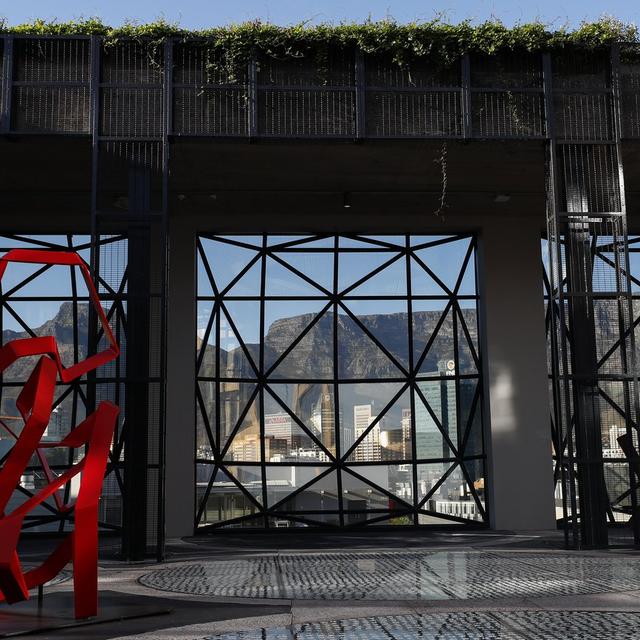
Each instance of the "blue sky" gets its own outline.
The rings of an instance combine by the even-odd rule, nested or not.
[[[259,18],[281,24],[308,20],[317,22],[328,21],[361,21],[367,18],[380,19],[389,15],[401,22],[432,18],[441,13],[452,23],[468,17],[477,20],[484,20],[495,16],[510,24],[519,21],[529,21],[538,18],[558,26],[578,23],[583,19],[596,19],[604,12],[630,22],[640,22],[640,3],[635,0],[609,0],[605,3],[579,0],[434,0],[430,2],[382,0],[237,0],[231,2],[196,0],[157,0],[97,2],[93,0],[65,0],[55,3],[48,0],[27,0],[20,2],[0,0],[0,13],[11,25],[38,17],[50,19],[66,20],[83,16],[99,16],[106,22],[116,25],[127,19],[145,22],[160,16],[190,28],[210,26]]]

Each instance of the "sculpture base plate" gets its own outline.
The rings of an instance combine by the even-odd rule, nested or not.
[[[46,593],[40,607],[36,594],[32,594],[30,600],[12,605],[0,604],[0,638],[15,637],[52,632],[59,630],[166,614],[171,613],[172,609],[154,604],[152,598],[111,591],[102,591],[99,595],[99,609],[96,617],[75,620],[73,613],[73,592],[64,592]]]

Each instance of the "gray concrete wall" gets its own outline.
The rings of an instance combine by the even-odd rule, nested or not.
[[[192,535],[195,518],[194,456],[195,448],[195,335],[196,325],[195,237],[193,225],[184,223],[182,218],[172,218],[170,226],[168,300],[166,412],[166,460],[165,493],[166,536],[173,537]]]
[[[485,425],[488,459],[488,496],[492,528],[518,530],[555,528],[553,484],[540,245],[541,217],[514,215],[510,217],[500,215],[476,216],[452,216],[442,221],[431,216],[404,218],[386,216],[387,232],[409,229],[416,232],[433,232],[475,230],[480,234],[479,268],[482,302],[481,314],[485,385]],[[218,231],[217,217],[180,215],[172,218],[170,228],[170,254],[167,405],[166,530],[169,537],[193,534],[194,517],[195,377],[194,357],[195,325],[195,234],[199,231]],[[241,220],[242,216],[222,217],[235,229],[263,231],[265,217]],[[316,218],[318,230],[339,230],[339,221]],[[275,218],[269,220],[274,229],[291,229],[291,221]],[[382,219],[372,218],[369,222],[379,233],[385,229]],[[313,228],[313,221],[306,216],[303,223],[307,229]]]
[[[515,212],[513,217],[492,220],[482,228],[481,259],[482,333],[484,352],[486,430],[488,447],[488,492],[491,526],[495,529],[526,530],[555,528],[549,398],[548,391],[539,219],[520,217]]]

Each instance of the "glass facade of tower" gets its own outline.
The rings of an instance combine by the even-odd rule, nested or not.
[[[484,523],[484,463],[478,335],[475,237],[468,235],[432,236],[302,236],[233,236],[201,235],[198,239],[198,269],[196,501],[198,527],[242,526],[249,527],[452,524]]]

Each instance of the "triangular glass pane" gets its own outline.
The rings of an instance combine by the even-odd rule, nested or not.
[[[326,466],[313,467],[309,466],[283,465],[266,465],[266,472],[267,498],[269,508],[272,507],[289,496],[289,495],[327,470]]]
[[[290,251],[277,253],[278,257],[302,273],[329,292],[333,291],[334,254],[331,252],[317,252]],[[321,291],[312,286],[314,293],[311,295],[323,295]]]
[[[406,300],[353,300],[345,299],[345,305],[391,354],[407,369],[409,365],[408,340],[408,308]]]
[[[447,300],[414,300],[412,302],[412,315],[414,358],[414,365],[417,364],[419,358],[425,350],[426,346],[436,327],[447,305]]]
[[[264,432],[266,461],[271,462],[280,462],[292,459],[296,459],[306,462],[320,461],[327,462],[331,459],[319,443],[322,436],[316,429],[309,429],[309,432],[305,431],[277,400],[267,391],[264,396]],[[334,440],[330,440],[326,443],[335,450]]]
[[[324,295],[320,290],[275,260],[270,257],[267,259],[266,280],[266,286],[265,291],[267,296],[289,296],[293,297],[316,296],[320,296]]]
[[[471,240],[470,238],[464,238],[459,240],[455,240],[423,249],[416,250],[415,253],[434,273],[450,290],[453,290],[459,277],[465,256]]]
[[[271,234],[267,236],[267,242],[268,246],[272,247],[283,244],[288,244],[293,242],[297,243],[303,241],[307,238],[311,239],[314,236],[306,236],[298,234],[284,235],[271,235]]]
[[[205,238],[201,238],[200,240],[209,264],[218,291],[222,291],[242,270],[257,254],[257,249],[255,250]]]
[[[241,345],[241,339],[254,364],[259,363],[260,335],[260,303],[256,301],[232,301],[225,301],[225,305],[220,317],[221,370],[225,362],[225,370],[234,370],[234,376],[227,373],[225,377],[254,377],[255,373],[248,367],[244,366],[247,356]],[[231,360],[232,365],[241,364],[241,367],[231,367],[227,364],[230,359],[222,357],[224,353],[232,353],[239,361]]]
[[[357,287],[349,291],[348,296],[406,296],[407,291],[406,270],[406,260],[401,257],[375,275],[368,279]],[[392,254],[387,254],[388,259],[394,256]]]
[[[271,379],[317,379],[321,380],[333,378],[333,314],[327,312],[321,317],[280,363],[270,375]],[[275,343],[275,336],[268,336],[270,348],[282,352],[283,348]]]
[[[408,464],[397,464],[393,465],[366,465],[354,467],[351,470],[363,477],[371,486],[375,490],[376,487],[381,488],[398,497],[400,501],[396,502],[393,498],[387,497],[387,508],[392,509],[402,509],[412,505],[413,501],[413,472],[412,465]],[[345,483],[343,478],[343,488]],[[371,506],[370,508],[380,508]]]
[[[379,245],[372,243],[368,242],[366,236],[359,236],[352,238],[344,236],[339,236],[339,247],[342,249],[346,248],[369,249],[378,248]]]
[[[219,523],[241,517],[250,516],[259,512],[259,507],[232,481],[231,476],[244,476],[240,469],[249,469],[249,467],[236,467],[230,466],[227,473],[221,469],[217,470],[205,507],[198,525],[203,526]],[[257,500],[261,500],[261,489],[257,491],[256,482],[247,480],[247,492]],[[257,474],[261,474],[260,466],[250,467]],[[203,498],[206,487],[202,488],[198,482],[198,490],[203,492]]]
[[[220,449],[224,448],[229,438],[233,432],[240,418],[252,397],[256,387],[256,383],[236,382],[220,382]]]
[[[299,432],[292,433],[292,450],[324,462],[329,461],[326,453],[318,442],[335,456],[335,408],[333,388],[333,383],[271,383],[268,388],[270,392],[274,393],[307,428],[316,439],[316,442],[298,426]],[[292,418],[270,394],[265,393],[265,435],[268,435],[269,414],[283,415],[279,421],[287,425],[289,421],[295,424]]]
[[[483,519],[479,515],[476,503],[462,472],[459,466],[456,467],[438,489],[423,506],[424,510],[435,512],[447,516],[462,518],[470,520],[479,520]]]
[[[341,292],[371,273],[376,269],[398,255],[396,252],[383,250],[376,252],[346,252],[340,253],[339,258],[338,290]]]
[[[219,235],[214,237],[220,242],[226,240],[237,243],[254,246],[258,248],[262,247],[263,241],[263,237],[260,235]]]
[[[202,257],[198,251],[197,256],[197,296],[215,296],[214,291],[210,280]]]
[[[455,526],[457,525],[461,527],[465,525],[461,522],[457,521],[448,519],[445,517],[436,517],[429,513],[419,512],[418,515],[418,521],[419,525],[438,525]]]
[[[473,456],[479,456],[484,454],[482,424],[482,409],[481,400],[479,399],[476,405],[467,439],[467,441],[463,455],[468,457]]]
[[[372,484],[349,473],[349,469],[344,466],[342,474],[343,506],[345,513],[345,522],[349,519],[348,512],[353,511],[361,511],[377,509],[387,510],[393,507],[393,499],[386,495]],[[367,478],[371,477],[376,485],[378,483],[384,484],[387,480],[387,472],[386,467],[380,466],[376,470],[372,470],[367,474]],[[362,471],[364,467],[358,466],[353,468],[354,472],[364,475]]]
[[[478,356],[477,315],[475,307],[468,309],[461,309],[458,315],[458,368],[460,374],[476,374],[478,371],[474,355]],[[473,343],[469,344],[463,325],[463,321]]]
[[[294,496],[287,499],[277,507],[277,511],[287,512],[306,511],[331,511],[339,509],[339,495],[337,485],[337,471],[332,471],[325,475],[320,476],[327,471],[326,467],[293,467],[293,480],[297,488],[301,487],[310,481],[312,483]],[[270,499],[277,499],[278,492],[274,490],[269,495]],[[267,467],[267,476],[272,468]],[[315,482],[313,478],[319,478]],[[270,507],[275,503],[271,502]]]
[[[439,328],[435,337],[429,346],[428,350],[419,368],[419,375],[426,375],[431,376],[455,373],[455,362],[453,309],[450,308]],[[441,317],[438,312],[423,315],[426,326],[420,332],[430,339]],[[422,341],[414,338],[414,360],[417,364],[422,356],[420,349]],[[416,314],[414,311],[414,337],[417,333],[416,328]]]
[[[418,502],[422,502],[426,496],[432,492],[433,488],[439,481],[451,468],[456,466],[457,463],[432,463],[428,464],[420,464],[416,465],[417,477],[417,496]],[[425,503],[424,508],[430,509],[429,505]],[[433,496],[441,495],[438,491]]]
[[[419,247],[426,244],[429,244],[441,241],[447,241],[454,238],[456,236],[446,235],[432,235],[410,235],[410,243],[412,247]]]
[[[297,248],[304,249],[312,248],[316,249],[320,248],[327,249],[333,249],[335,246],[335,240],[334,236],[329,236],[329,237],[313,239],[315,237],[310,237],[311,239],[303,242],[298,243],[294,246]]]
[[[431,276],[419,263],[412,255],[411,264],[411,277],[412,295],[425,295],[442,296],[447,295],[447,291],[439,284]]]
[[[196,351],[198,355],[203,348],[210,347],[210,352],[215,353],[215,338],[216,340],[215,319],[207,335],[207,331],[213,310],[213,301],[198,301],[197,306],[197,322]],[[207,342],[205,346],[204,342],[205,338]]]
[[[472,252],[468,262],[459,288],[457,292],[458,295],[477,295],[475,260],[475,252]]]
[[[313,301],[309,300],[276,301],[267,299],[264,303],[265,315],[265,325],[264,350],[265,370],[269,370],[273,365],[310,324],[317,319],[318,314],[328,305],[326,300]],[[322,324],[322,329],[327,332],[326,338],[330,339],[332,328],[327,322],[325,318],[321,318],[318,323]],[[313,354],[308,355],[313,358]]]
[[[261,288],[261,261],[258,261],[249,268],[249,269],[229,290],[225,295],[228,296],[259,296]]]
[[[216,386],[215,382],[207,381],[198,381],[198,385],[202,401],[202,404],[198,403],[196,407],[196,457],[200,458],[213,459],[213,452],[215,443],[210,440],[206,427],[204,418],[202,414],[204,413],[210,427],[212,436],[215,440],[216,434]]]
[[[427,402],[432,411],[432,416],[419,393],[414,391],[415,410],[416,452],[418,459],[434,459],[451,458],[455,456],[455,452],[451,449],[443,435],[443,431],[447,434],[453,445],[457,447],[457,432],[456,395],[455,382],[450,380],[423,380],[416,383],[418,388]],[[437,423],[441,424],[442,430]]]
[[[484,510],[485,506],[485,476],[484,459],[476,459],[474,460],[462,460],[462,464],[468,475],[470,480],[473,492],[478,499]],[[467,512],[462,517],[478,521],[482,521],[484,517],[478,508],[476,504],[468,483],[466,481],[462,486],[460,500],[467,505]]]
[[[362,236],[363,239],[372,240],[384,243],[393,245],[404,249],[406,245],[406,241],[405,236],[401,235],[382,235],[376,236],[368,235],[366,236]]]
[[[476,395],[478,384],[478,379],[464,378],[459,381],[458,388],[459,419],[461,436],[463,435],[471,418],[479,417],[480,399],[476,400],[475,407],[474,416],[470,415],[474,409],[474,402]],[[463,455],[477,455],[474,453],[466,453]],[[481,436],[481,432],[475,434]],[[481,445],[481,440],[477,444]]]
[[[397,367],[365,332],[347,315],[339,314],[338,329],[338,353],[339,375],[341,379],[394,378],[402,377],[406,375]]]
[[[248,462],[258,462],[262,461],[261,441],[260,418],[260,406],[258,397],[256,397],[250,405],[248,411],[242,420],[239,427],[235,433],[225,456],[225,460],[229,461]]]
[[[410,392],[408,388],[384,414],[382,418],[372,427],[349,456],[348,461],[353,462],[379,462],[401,460],[411,460],[413,456],[410,413],[411,411]],[[365,431],[368,426],[375,420],[376,416],[371,414],[371,405],[359,405],[354,408],[354,422],[359,422],[354,431],[354,439],[357,440]]]
[[[263,505],[262,484],[263,475],[261,465],[227,465],[226,470],[229,476],[235,478],[242,486],[259,504]]]

